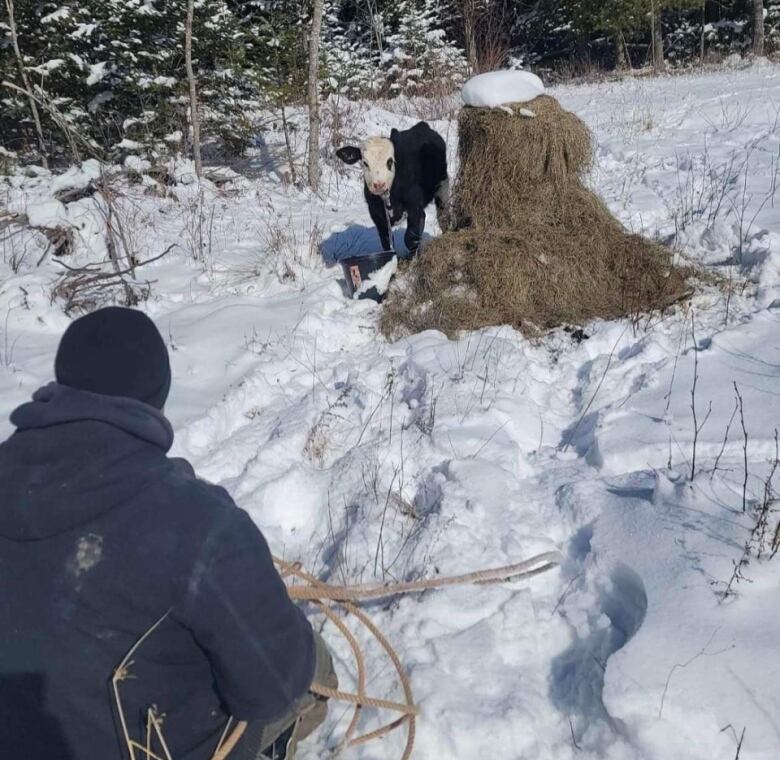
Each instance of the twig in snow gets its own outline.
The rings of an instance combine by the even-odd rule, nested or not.
[[[742,746],[744,739],[746,729],[747,728],[743,727],[737,746],[735,757],[735,760],[739,760],[740,755]]]
[[[734,739],[737,743],[736,754],[734,760],[739,760],[741,750],[746,730],[744,726],[740,736],[738,737],[734,728],[732,724],[729,724],[722,729],[721,729],[720,733],[723,733],[730,729],[731,729]]]
[[[574,426],[571,432],[568,436],[568,440],[561,450],[567,451],[571,445],[582,422],[587,415],[598,394],[610,367],[617,347],[628,329],[629,325],[627,325],[613,346],[608,357],[607,364],[596,388],[594,392]]]
[[[734,381],[734,385],[740,416],[741,425],[743,433],[743,453],[744,475],[742,493],[742,512],[746,513],[747,497],[747,488],[749,473],[747,448],[748,450],[748,435],[745,424],[743,400],[738,388],[736,381]]]
[[[710,479],[714,478],[715,473],[718,471],[720,461],[725,451],[729,437],[730,429],[738,410],[738,403],[735,398],[735,406],[726,428],[723,441],[722,446],[714,462],[714,465],[711,474]]]
[[[669,672],[664,688],[658,713],[658,717],[661,718],[665,700],[672,677],[674,673],[677,669],[683,669],[691,665],[694,661],[703,656],[714,656],[728,651],[734,647],[733,644],[715,652],[706,652],[720,628],[718,627],[712,633],[704,647],[696,654],[683,663],[676,663]]]
[[[564,602],[567,595],[572,586],[584,573],[580,572],[570,580],[557,602],[551,613],[551,616],[554,615],[562,603]]]
[[[573,744],[574,748],[580,752],[581,748],[578,744],[575,735],[573,725],[571,718],[569,718],[569,722],[571,734]]]
[[[762,502],[758,510],[756,523],[751,535],[751,541],[755,548],[757,559],[761,559],[763,553],[770,552],[770,559],[777,553],[780,536],[780,521],[779,519],[771,539],[767,539],[770,533],[769,523],[770,516],[776,512],[777,497],[774,491],[773,481],[780,462],[780,443],[778,439],[778,430],[775,429],[774,437],[775,447],[774,457],[770,471],[764,483]]]
[[[374,576],[376,577],[380,556],[382,561],[383,577],[385,573],[384,550],[383,534],[387,511],[389,506],[392,489],[399,472],[397,468],[395,470],[388,489],[382,514],[379,533],[375,555],[374,566]]]
[[[691,312],[691,334],[693,343],[694,359],[694,372],[693,381],[691,389],[691,406],[693,421],[694,431],[691,462],[690,479],[693,480],[695,476],[696,460],[699,433],[703,428],[711,415],[712,407],[712,402],[710,401],[709,407],[704,419],[701,424],[698,423],[696,407],[696,393],[698,382],[698,355],[699,349],[696,338],[695,329],[695,316],[693,310]]]

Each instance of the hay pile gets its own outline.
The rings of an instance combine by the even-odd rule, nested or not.
[[[687,295],[686,271],[672,267],[670,251],[639,236],[628,234],[597,196],[582,185],[581,177],[591,164],[592,146],[589,130],[577,116],[565,111],[552,97],[544,96],[514,108],[514,116],[498,110],[465,107],[459,118],[460,171],[453,192],[454,229],[428,244],[391,289],[382,317],[383,331],[390,336],[436,328],[452,336],[461,330],[508,323],[531,333],[563,324],[581,324],[593,319],[634,315],[672,304]],[[521,109],[531,110],[537,117],[522,116]]]

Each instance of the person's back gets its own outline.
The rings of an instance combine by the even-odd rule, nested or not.
[[[82,365],[83,356],[60,361],[67,349],[67,332],[58,356],[57,379],[71,383],[49,385],[11,416],[17,432],[0,447],[0,745],[5,756],[37,760],[110,760],[127,756],[126,739],[145,744],[150,711],[159,723],[174,760],[204,760],[212,756],[229,717],[266,725],[283,716],[307,691],[315,671],[313,633],[303,614],[290,602],[260,532],[222,489],[198,480],[187,463],[166,457],[174,435],[161,412],[170,379],[165,353],[165,377],[142,377],[130,385],[134,393],[92,393],[79,375],[101,374]],[[111,680],[126,654],[143,638],[117,682],[118,700]],[[109,324],[128,319],[127,310],[110,310]],[[165,757],[160,741],[152,741],[153,752]]]

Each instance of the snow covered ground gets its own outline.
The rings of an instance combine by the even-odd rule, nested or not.
[[[741,760],[780,758],[780,560],[751,552],[741,581],[728,584],[744,552],[776,453],[775,434],[780,418],[780,196],[774,196],[780,164],[780,67],[761,64],[715,73],[554,88],[550,92],[591,124],[599,145],[591,183],[628,227],[669,241],[722,276],[726,285],[704,287],[687,307],[661,317],[587,325],[581,343],[562,330],[536,343],[501,325],[453,342],[432,331],[388,345],[377,331],[378,306],[345,299],[333,257],[379,247],[361,196],[360,174],[327,169],[324,200],[286,185],[277,136],[267,137],[252,160],[255,177],[227,191],[181,183],[164,200],[130,187],[118,204],[131,246],[144,260],[177,243],[169,256],[138,272],[155,281],[146,308],[169,341],[175,381],[168,411],[176,430],[175,453],[189,458],[202,476],[225,485],[264,531],[274,551],[338,583],[428,577],[508,563],[554,547],[567,557],[560,568],[526,582],[435,591],[368,608],[403,657],[422,712],[414,758],[525,760],[734,760],[742,736]],[[11,432],[6,415],[51,376],[53,352],[68,319],[49,295],[61,268],[48,257],[41,265],[42,237],[0,235],[0,434]],[[42,220],[66,218],[81,229],[71,263],[104,256],[92,199],[52,206],[51,192],[62,179],[16,177],[0,186],[0,205]],[[387,108],[352,105],[345,139],[412,123],[433,104],[395,102]],[[373,693],[397,699],[401,692],[378,648],[367,642]],[[318,758],[337,743],[347,710],[338,705],[304,758]],[[400,755],[402,734],[351,752],[355,758],[390,760]],[[354,674],[346,644],[328,627],[345,688]],[[447,118],[432,122],[447,138],[455,156],[456,124]],[[366,729],[387,716],[367,714]]]

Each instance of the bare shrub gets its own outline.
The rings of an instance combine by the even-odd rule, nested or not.
[[[246,263],[231,268],[230,273],[237,284],[272,274],[281,283],[296,283],[303,277],[305,270],[318,260],[324,230],[318,223],[310,220],[308,224],[301,224],[301,220],[290,217],[272,216],[263,221],[257,232],[262,244],[253,257]]]
[[[140,267],[160,259],[176,246],[171,244],[163,253],[148,260],[136,263],[126,269],[117,269],[112,261],[106,261],[81,267],[71,267],[59,260],[66,271],[57,279],[52,290],[51,301],[63,300],[65,314],[84,314],[110,304],[119,304],[127,306],[136,306],[147,299],[151,293],[152,281],[135,281],[135,272]],[[105,266],[110,265],[112,270],[106,271]]]

